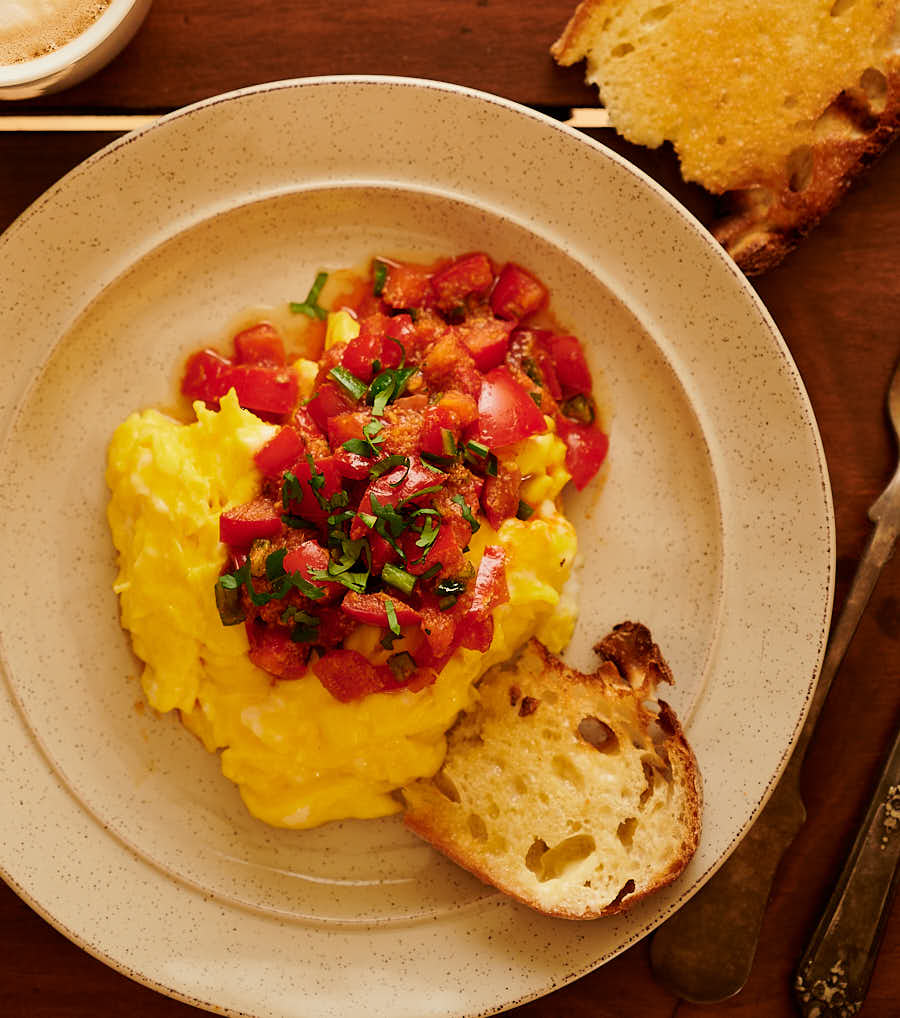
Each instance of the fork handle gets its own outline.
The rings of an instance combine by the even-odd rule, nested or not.
[[[798,968],[794,989],[804,1018],[851,1018],[861,1007],[870,982],[896,885],[900,852],[900,733],[899,729],[868,808],[867,813],[837,884]]]

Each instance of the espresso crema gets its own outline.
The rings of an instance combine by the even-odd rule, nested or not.
[[[108,8],[110,0],[0,0],[0,65],[17,64],[56,50],[86,30]]]

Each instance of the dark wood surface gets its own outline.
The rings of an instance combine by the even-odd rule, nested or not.
[[[569,4],[555,0],[528,9],[509,0],[482,0],[336,5],[286,0],[157,0],[144,27],[125,53],[97,77],[60,96],[0,106],[0,113],[162,110],[251,83],[310,74],[368,72],[418,75],[459,82],[539,106],[588,105],[596,101],[576,72],[555,69],[546,51],[570,14]],[[522,1018],[726,1018],[784,1018],[796,1014],[790,989],[794,968],[835,880],[900,717],[900,554],[887,566],[830,695],[803,774],[809,819],[779,869],[751,979],[741,993],[725,1003],[699,1007],[680,1000],[653,981],[646,941],[576,983],[512,1012]],[[783,264],[754,283],[796,359],[819,422],[831,477],[837,528],[837,586],[835,608],[839,609],[871,526],[865,513],[892,473],[896,456],[883,405],[887,382],[900,353],[900,153],[898,146],[853,187],[839,208]],[[165,1018],[202,1013],[132,982],[79,950],[0,884],[0,1014],[7,1018],[89,1018],[132,1015]],[[111,138],[107,134],[0,133],[0,230],[60,176]],[[862,1018],[900,1017],[900,923],[896,914],[891,918]],[[593,135],[640,164],[702,216],[707,205],[702,193],[680,184],[672,154],[643,152],[617,140],[609,131]]]

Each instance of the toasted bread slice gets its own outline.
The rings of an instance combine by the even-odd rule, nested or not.
[[[884,150],[900,129],[900,14],[897,0],[760,0],[756,3],[735,3],[730,0],[583,0],[550,52],[564,66],[587,59],[587,80],[597,85],[613,126],[629,141],[655,148],[668,139],[678,154],[683,176],[717,195],[726,195],[721,218],[709,225],[743,270],[753,274],[773,266],[837,202],[855,176]]]
[[[645,626],[628,622],[619,626],[596,647],[603,661],[593,675],[568,668],[533,639],[515,662],[495,667],[481,680],[478,703],[450,730],[446,760],[434,779],[418,781],[404,790],[406,825],[479,878],[547,915],[584,920],[619,912],[678,877],[697,847],[700,829],[701,790],[697,764],[672,710],[654,697],[658,681],[671,681],[670,671]]]

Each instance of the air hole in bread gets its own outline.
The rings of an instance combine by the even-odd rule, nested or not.
[[[528,783],[519,775],[517,775],[514,780],[513,784],[515,791],[521,795],[524,795],[528,793]]]
[[[432,781],[438,791],[450,801],[456,803],[460,803],[460,794],[454,782],[443,771],[439,771],[433,778]]]
[[[832,17],[839,17],[855,5],[856,0],[835,0],[829,12]]]
[[[552,758],[552,767],[557,776],[573,785],[576,789],[580,789],[584,787],[584,779],[582,774],[570,759],[566,755],[558,754]]]
[[[552,690],[548,690],[543,693],[543,701],[547,704],[552,706],[558,704],[558,697],[556,693]]]
[[[471,834],[477,841],[486,841],[488,836],[487,827],[482,817],[472,812],[468,817],[467,823]]]
[[[787,162],[787,169],[789,176],[789,188],[791,192],[798,193],[806,189],[812,177],[813,169],[813,152],[811,146],[805,145],[796,148],[789,154]]]
[[[783,102],[783,106],[788,109],[792,109],[796,106],[798,101],[798,97],[794,94],[789,94],[784,98]]]
[[[647,11],[641,18],[641,23],[652,27],[660,23],[671,14],[673,8],[673,4],[665,4]]]
[[[721,135],[717,137],[717,144],[721,145],[725,145],[727,143],[727,139],[726,136]]]
[[[489,818],[494,819],[498,818],[500,814],[500,810],[497,804],[492,800],[490,800],[487,807],[487,813]]]
[[[643,809],[653,793],[655,782],[655,771],[652,765],[645,759],[641,761],[645,782],[645,787],[640,794],[639,801],[639,807]]]
[[[625,43],[621,43],[612,48],[610,52],[611,57],[616,58],[623,57],[634,51],[635,48],[633,44],[627,42]]]
[[[615,732],[608,724],[593,716],[587,716],[581,720],[577,728],[578,735],[586,742],[599,751],[608,754],[613,754],[618,752],[620,748],[618,738]]]
[[[608,907],[613,908],[619,906],[626,896],[634,892],[635,888],[635,883],[633,879],[629,879],[622,887],[614,899]]]
[[[869,102],[871,111],[876,114],[882,113],[886,102],[888,87],[886,76],[877,68],[869,67],[862,74],[859,80],[859,87],[865,94]]]
[[[586,860],[594,853],[596,846],[594,838],[587,834],[579,834],[568,837],[544,853],[540,858],[539,869],[536,873],[540,882],[545,882],[562,877],[574,867]]]
[[[539,875],[542,869],[541,862],[548,849],[547,844],[541,839],[535,839],[532,843],[527,852],[525,858],[525,865],[534,875]]]
[[[626,849],[630,850],[633,842],[633,838],[638,822],[635,817],[630,817],[618,824],[617,833],[617,838]]]

